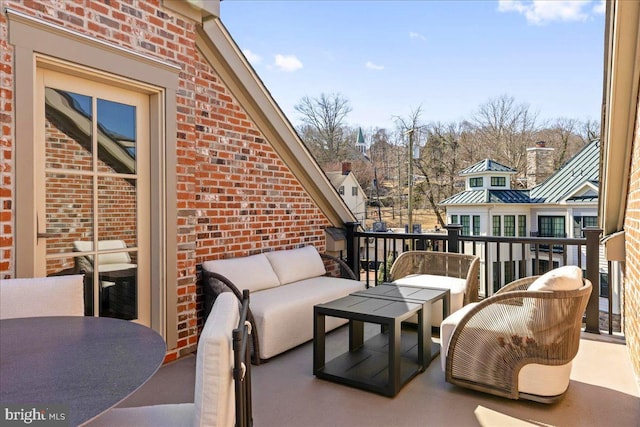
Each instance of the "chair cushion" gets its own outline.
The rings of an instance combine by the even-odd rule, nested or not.
[[[527,325],[532,332],[538,335],[540,341],[549,344],[557,340],[566,330],[570,325],[566,324],[565,320],[569,314],[563,300],[545,300],[535,299],[530,306],[530,310]],[[527,289],[531,291],[569,291],[579,289],[583,284],[582,275],[582,271],[579,267],[573,266],[564,266],[549,271],[538,278]]]
[[[528,287],[528,290],[537,291],[565,291],[576,290],[583,286],[583,279],[582,270],[576,266],[563,266],[549,271],[538,278]]]
[[[235,410],[233,370],[232,330],[238,326],[239,318],[239,304],[233,293],[225,292],[218,296],[206,321],[198,343],[196,366],[195,388],[194,395],[195,405],[194,424],[206,426],[230,426],[234,424]]]
[[[179,427],[194,426],[194,403],[183,403],[181,404],[167,404],[137,407],[116,408],[112,409],[89,424],[92,427],[121,427],[125,426],[148,427]]]
[[[265,254],[269,260],[282,285],[302,280],[320,276],[326,274],[326,270],[322,259],[317,250],[314,246],[309,245],[304,247],[295,249],[269,252]]]
[[[84,316],[84,310],[84,279],[83,275],[68,275],[64,276],[57,276],[33,278],[25,278],[0,280],[0,318],[4,319],[43,316]]]
[[[261,359],[267,359],[312,339],[313,335],[313,305],[324,303],[347,295],[353,292],[365,289],[365,285],[360,281],[322,276],[304,280],[259,292],[251,295],[251,309],[256,322],[256,327],[260,341],[260,355]],[[345,323],[344,319],[327,317],[325,326],[327,331]]]
[[[208,271],[217,273],[226,277],[240,290],[249,289],[251,293],[281,285],[278,278],[265,254],[250,255],[252,256],[215,260],[205,261],[202,265],[203,269]]]
[[[420,274],[412,274],[394,281],[395,284],[400,285],[416,286],[437,289],[450,289],[450,314],[462,308],[464,301],[464,296],[466,288],[466,279],[438,275]],[[438,326],[443,321],[442,312],[442,301],[438,300],[433,304],[432,311],[432,318],[431,322],[432,326]],[[415,323],[417,322],[417,317],[415,316],[408,321]]]

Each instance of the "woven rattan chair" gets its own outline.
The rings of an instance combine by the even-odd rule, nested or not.
[[[390,280],[395,281],[413,275],[422,275],[443,276],[462,279],[466,280],[463,305],[473,302],[478,300],[479,276],[480,259],[477,256],[446,252],[424,251],[408,251],[401,254],[394,262],[390,270]]]
[[[548,403],[561,399],[568,388],[572,360],[578,352],[583,315],[593,286],[588,280],[581,281],[581,272],[576,290],[537,291],[527,289],[538,277],[530,277],[511,283],[492,296],[469,306],[445,319],[442,325],[443,336],[441,357],[446,357],[444,366],[446,381],[464,387],[512,399],[525,399]],[[446,330],[452,325],[453,333]]]

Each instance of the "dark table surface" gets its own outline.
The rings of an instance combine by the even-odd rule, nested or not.
[[[62,408],[68,425],[75,426],[87,422],[122,401],[148,380],[162,364],[166,351],[165,342],[158,333],[147,327],[119,319],[100,317],[37,317],[0,320],[0,403],[4,406],[21,407],[27,410],[34,407],[41,408],[45,405]]]

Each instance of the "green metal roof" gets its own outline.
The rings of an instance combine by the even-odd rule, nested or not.
[[[567,197],[588,183],[597,188],[599,184],[599,177],[600,141],[595,141],[588,144],[569,160],[561,168],[542,183],[529,190],[469,190],[458,193],[440,202],[441,205],[468,205],[490,203],[557,203],[563,201],[574,203],[597,202],[598,196],[592,193]],[[486,159],[464,170],[459,174],[477,173],[483,171],[508,171],[499,169],[499,166],[515,172],[514,170],[498,163]],[[497,169],[487,169],[494,165],[499,165]]]
[[[473,165],[466,168],[459,172],[460,176],[479,173],[486,172],[501,172],[516,173],[516,170],[490,159],[485,159]]]

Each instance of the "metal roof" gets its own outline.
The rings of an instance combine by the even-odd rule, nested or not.
[[[442,205],[464,205],[473,204],[496,203],[530,203],[529,192],[528,190],[468,190],[454,195],[439,203]]]
[[[587,182],[593,183],[597,186],[599,182],[599,177],[600,141],[594,141],[587,145],[562,166],[559,170],[542,183],[532,188],[530,192],[532,202],[537,203],[557,203],[566,198],[573,191]]]
[[[466,175],[479,173],[486,172],[501,172],[516,173],[516,170],[499,163],[493,160],[489,159],[485,159],[481,161],[460,171],[458,175]]]
[[[598,196],[593,194],[571,195],[583,186],[588,182],[597,188],[599,184],[599,177],[600,141],[595,141],[588,144],[569,160],[557,171],[541,184],[529,190],[469,190],[458,193],[440,202],[441,205],[465,205],[495,203],[558,203],[564,200],[568,203],[578,203],[597,202]],[[491,167],[505,168],[504,172],[514,170],[491,160],[484,160],[462,171],[459,175],[475,173],[491,170],[497,171],[500,169],[487,169]]]

